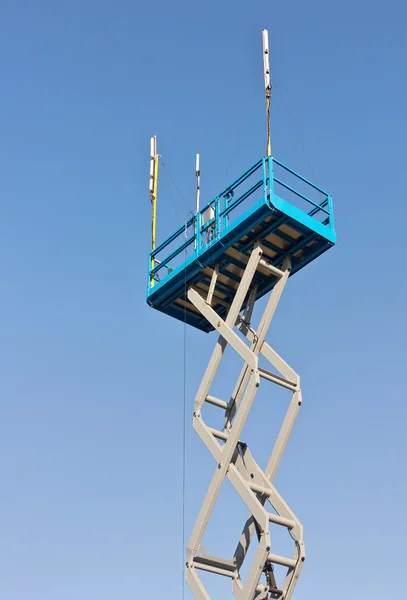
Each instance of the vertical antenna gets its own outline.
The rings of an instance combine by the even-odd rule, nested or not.
[[[196,177],[197,181],[196,194],[196,213],[200,212],[199,211],[200,203],[200,155],[196,153]]]
[[[196,153],[196,205],[195,228],[195,241],[194,246],[196,251],[198,244],[198,239],[199,235],[198,230],[200,221],[198,215],[200,207],[200,155]]]
[[[156,246],[156,220],[157,198],[158,165],[158,157],[156,149],[156,135],[150,139],[150,184],[149,188],[150,196],[150,200],[152,204],[152,216],[151,239],[151,249],[153,253]],[[155,258],[153,255],[151,262],[151,270],[155,269]],[[150,280],[150,286],[153,287],[155,279],[154,274],[152,274]]]
[[[156,151],[156,138],[155,136],[150,139],[150,184],[149,188],[150,196],[150,200],[153,201],[154,187],[154,163]]]
[[[270,77],[269,54],[268,31],[264,29],[262,33],[263,43],[263,53],[264,73],[266,104],[267,135],[267,156],[271,156],[271,144],[270,121],[270,108],[272,89]]]

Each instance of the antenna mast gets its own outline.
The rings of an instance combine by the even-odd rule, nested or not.
[[[158,157],[156,149],[156,135],[150,139],[150,187],[149,185],[150,200],[152,204],[152,216],[151,239],[151,249],[153,253],[156,246],[156,229],[157,195],[158,167]],[[151,265],[151,270],[155,269],[155,258],[152,256]],[[151,287],[153,287],[155,278],[154,274],[152,274],[150,280]]]
[[[270,121],[270,105],[271,101],[272,89],[270,77],[269,54],[268,31],[264,29],[262,33],[263,43],[263,53],[264,73],[266,104],[267,135],[267,156],[271,156],[271,144]]]
[[[200,203],[200,155],[196,153],[196,177],[197,181],[196,194],[196,215],[199,211]]]

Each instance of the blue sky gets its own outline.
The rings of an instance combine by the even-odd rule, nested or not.
[[[149,137],[155,133],[167,172],[160,178],[158,238],[162,239],[185,219],[187,206],[194,207],[194,153],[201,152],[203,200],[212,198],[228,182],[261,156],[265,148],[261,40],[261,29],[269,28],[273,83],[272,122],[274,155],[332,193],[336,211],[337,246],[290,281],[268,339],[301,375],[305,402],[277,476],[277,487],[304,523],[308,557],[294,599],[338,600],[346,596],[370,600],[379,585],[393,585],[385,576],[404,569],[406,481],[406,409],[403,384],[406,327],[405,226],[407,211],[403,192],[407,151],[406,6],[402,1],[285,2],[171,2],[4,0],[0,7],[0,63],[3,83],[0,99],[0,315],[0,482],[0,596],[6,600],[97,600],[182,597],[182,528],[183,326],[144,304],[150,229],[148,189]],[[191,427],[193,398],[215,339],[189,328],[187,338],[187,466],[186,533],[190,533],[215,464]],[[213,539],[232,552],[241,525],[242,508],[237,501],[214,515]],[[249,430],[261,455],[270,450],[275,410],[267,396],[256,408]],[[225,589],[214,587],[214,599]]]

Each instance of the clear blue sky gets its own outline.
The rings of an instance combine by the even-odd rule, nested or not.
[[[189,206],[194,206],[194,153],[201,152],[203,200],[212,198],[226,182],[262,155],[265,141],[260,30],[270,29],[273,79],[273,139],[275,156],[331,191],[335,201],[338,245],[290,281],[269,339],[302,376],[304,404],[275,483],[304,523],[308,557],[294,599],[339,600],[345,597],[371,600],[378,585],[395,590],[404,571],[407,443],[405,391],[402,386],[406,354],[406,220],[405,180],[407,151],[406,4],[400,1],[284,2],[190,2],[3,0],[0,9],[0,61],[2,85],[0,100],[0,275],[2,283],[0,311],[0,597],[5,600],[130,600],[148,598],[180,599],[182,575],[181,481],[183,398],[183,325],[148,308],[144,300],[149,243],[148,150],[150,135],[157,134],[159,152]],[[188,329],[187,410],[188,433],[186,530],[189,534],[215,464],[191,427],[193,397],[215,338]],[[159,189],[159,239],[184,220],[187,208],[165,173]],[[274,420],[273,397],[265,397],[249,424],[260,453],[269,451]],[[237,502],[224,511],[225,532],[219,512],[215,513],[215,538],[231,553],[245,513]]]

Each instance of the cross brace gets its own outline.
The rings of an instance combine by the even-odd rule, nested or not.
[[[290,273],[290,259],[286,258],[280,270],[263,260],[263,248],[258,244],[253,249],[225,320],[221,319],[211,306],[218,270],[214,269],[210,289],[206,300],[195,288],[188,289],[188,298],[220,334],[195,398],[193,423],[195,429],[216,461],[217,466],[187,547],[186,580],[196,600],[211,600],[198,574],[201,570],[232,579],[232,593],[237,600],[263,600],[267,599],[290,600],[305,558],[303,526],[272,484],[302,401],[299,376],[264,340]],[[292,391],[292,398],[266,468],[262,470],[253,458],[247,445],[240,441],[241,434],[262,379]],[[223,482],[227,477],[250,512],[231,560],[208,555],[201,544],[202,539]],[[243,366],[230,399],[226,402],[210,395],[210,389],[228,343],[243,360]],[[279,279],[271,293],[257,331],[249,325],[256,296],[255,274],[258,268],[267,265]],[[271,553],[271,539],[270,530],[273,526],[286,528],[293,538],[294,552],[290,558]],[[207,425],[202,415],[202,408],[206,402],[225,411],[223,430],[216,430]],[[254,535],[257,539],[258,546],[245,581],[241,579],[240,572]],[[287,569],[282,585],[278,588],[273,570],[275,564]],[[262,354],[281,375],[258,367],[258,355]],[[248,297],[244,314],[240,315],[244,301]],[[240,331],[249,343],[244,342],[236,330]]]

